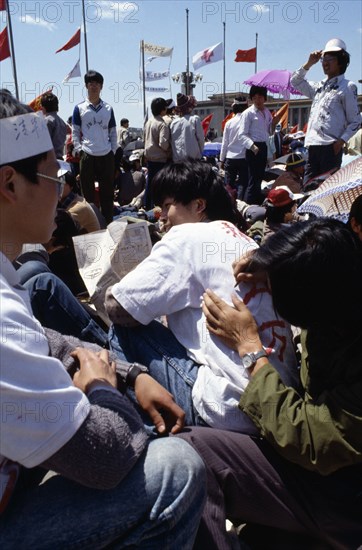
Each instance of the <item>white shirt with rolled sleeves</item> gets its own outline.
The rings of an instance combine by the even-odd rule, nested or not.
[[[240,134],[239,132],[242,115],[242,113],[238,113],[226,123],[224,130],[221,151],[220,155],[220,159],[223,163],[227,159],[241,159],[245,158],[245,153],[247,148],[248,142],[248,138],[245,136]]]
[[[8,259],[0,252],[1,348],[1,368],[0,375],[1,411],[0,466],[5,458],[29,468],[39,465],[50,457],[72,438],[87,417],[90,407],[87,397],[73,385],[70,377],[59,360],[49,357],[48,342],[41,326],[32,314],[28,292],[18,284],[19,280],[16,271]]]
[[[318,145],[329,145],[340,139],[346,142],[358,131],[361,121],[357,100],[357,87],[353,82],[348,80],[342,75],[316,82],[309,81],[304,78],[308,71],[302,67],[293,73],[291,80],[291,84],[302,93],[313,100],[310,113],[305,141],[305,146]]]
[[[245,142],[247,149],[250,149],[255,142],[263,142],[267,144],[272,131],[272,116],[269,110],[265,107],[262,111],[258,109],[253,105],[245,110],[242,114],[239,131],[240,137],[244,137]]]
[[[216,428],[255,433],[255,426],[238,408],[239,398],[249,381],[249,373],[243,366],[238,353],[230,349],[219,340],[208,332],[204,315],[201,308],[203,292],[208,288],[213,290],[222,298],[230,304],[233,291],[248,305],[258,324],[263,344],[270,354],[270,361],[279,371],[286,384],[294,385],[297,376],[295,356],[289,326],[275,314],[270,293],[265,285],[258,286],[242,285],[234,289],[235,282],[231,263],[258,246],[231,223],[224,221],[215,221],[207,223],[189,223],[175,226],[154,246],[150,255],[130,273],[112,288],[112,294],[131,316],[145,326],[161,315],[167,315],[168,327],[186,350],[189,357],[200,365],[192,393],[194,406],[207,424]]]

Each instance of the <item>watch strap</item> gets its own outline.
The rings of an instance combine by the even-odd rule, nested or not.
[[[149,371],[147,367],[138,363],[132,363],[129,368],[126,378],[126,385],[129,387],[134,388],[136,379],[140,373],[148,373]]]

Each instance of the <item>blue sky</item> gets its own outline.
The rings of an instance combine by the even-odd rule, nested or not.
[[[344,40],[351,55],[351,64],[346,73],[348,78],[356,82],[362,78],[362,37],[361,4],[360,0],[342,1],[269,1],[264,2],[240,1],[210,1],[188,0],[164,1],[142,0],[124,2],[120,0],[86,0],[89,67],[103,73],[105,81],[102,97],[114,107],[117,123],[123,117],[129,118],[131,126],[142,126],[143,110],[139,79],[140,39],[155,44],[174,48],[170,69],[172,74],[184,71],[186,67],[186,8],[189,8],[189,34],[190,60],[195,53],[223,40],[223,21],[226,21],[226,92],[248,91],[243,82],[254,73],[254,63],[234,63],[236,49],[252,49],[258,32],[258,70],[271,68],[293,70],[307,60],[309,53],[315,49],[322,49],[330,38],[338,37]],[[72,112],[75,104],[81,101],[84,95],[83,78],[77,78],[62,85],[63,78],[74,66],[79,56],[79,46],[65,52],[55,53],[75,32],[82,23],[81,0],[10,0],[20,96],[26,103],[53,85],[60,100],[60,114],[65,120]],[[197,100],[205,100],[209,94],[222,92],[223,62],[218,62],[202,68],[203,80],[197,84],[194,92]],[[0,64],[1,87],[13,88],[13,81],[11,61],[7,59]],[[147,104],[156,96],[175,97],[181,86],[171,81],[171,91],[157,94],[147,93]],[[169,59],[158,59],[147,65],[147,70],[162,71],[168,69]],[[324,76],[319,63],[309,71],[309,77],[317,81]],[[84,41],[82,35],[81,54],[81,73],[85,73]],[[152,86],[169,87],[169,80],[162,80],[148,85]],[[6,23],[5,12],[1,12],[1,31]],[[358,92],[362,94],[362,86],[358,83]]]

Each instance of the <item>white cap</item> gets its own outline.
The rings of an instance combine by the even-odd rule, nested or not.
[[[71,171],[71,167],[69,163],[65,161],[57,159],[58,164],[59,168],[57,174],[57,176],[58,178],[62,176],[68,172]]]
[[[130,162],[137,161],[135,160],[140,160],[141,154],[138,152],[134,152],[130,155],[129,160]]]
[[[343,50],[347,51],[347,49],[346,45],[344,41],[338,38],[333,38],[327,42],[325,47],[322,53],[331,52],[335,52]]]
[[[0,139],[1,143],[0,152],[0,165],[13,162],[53,150],[53,146],[43,113],[40,111],[35,113],[33,112],[6,118],[0,119]]]

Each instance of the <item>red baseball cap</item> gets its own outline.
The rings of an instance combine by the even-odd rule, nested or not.
[[[290,203],[296,201],[304,196],[303,194],[293,194],[290,189],[286,186],[280,186],[275,188],[274,188],[268,193],[267,200],[270,206],[277,207],[281,207],[285,206]]]

